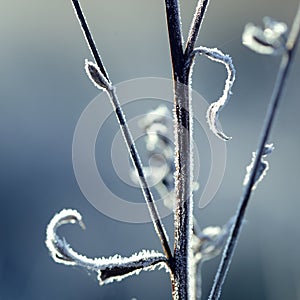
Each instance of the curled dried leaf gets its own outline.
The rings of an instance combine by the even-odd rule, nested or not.
[[[56,232],[61,225],[70,223],[73,224],[78,223],[83,228],[85,228],[80,214],[76,210],[68,209],[64,209],[53,217],[47,228],[45,242],[51,256],[55,262],[67,265],[78,266],[97,272],[100,285],[101,285],[115,281],[119,281],[131,275],[138,274],[143,270],[151,271],[157,268],[164,268],[169,271],[166,256],[156,251],[151,251],[143,250],[129,257],[121,257],[120,255],[116,255],[106,258],[89,258],[74,251],[66,241],[65,239],[58,236]]]
[[[257,172],[255,176],[255,180],[251,190],[255,190],[259,182],[261,182],[267,173],[267,172],[269,168],[269,162],[264,159],[274,150],[274,148],[273,144],[266,144],[263,150],[263,153],[260,161],[259,164]],[[243,183],[244,186],[248,184],[254,164],[256,156],[255,152],[252,153],[252,158],[251,162],[246,168],[246,174]]]
[[[231,91],[233,84],[235,80],[235,74],[236,72],[232,60],[230,56],[225,54],[217,48],[213,48],[199,47],[194,50],[192,54],[193,55],[197,54],[204,55],[210,59],[217,62],[224,64],[226,68],[227,72],[227,77],[224,88],[222,96],[215,102],[210,105],[207,112],[207,120],[210,127],[214,134],[223,140],[227,141],[232,138],[224,134],[220,126],[219,121],[219,113],[225,106],[228,102],[232,93]]]

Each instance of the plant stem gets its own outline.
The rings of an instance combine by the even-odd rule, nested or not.
[[[191,56],[209,0],[199,0],[191,27],[185,54],[183,48],[183,41],[179,5],[177,0],[165,0],[167,22],[173,74],[174,96],[174,125],[175,147],[175,164],[176,168],[175,177],[175,184],[176,206],[174,220],[174,257],[171,274],[173,299],[181,299],[179,300],[191,299],[193,290],[191,276],[191,260],[192,254],[191,241],[193,226],[193,196],[192,192],[193,176],[193,160],[192,137],[193,120],[190,89],[190,74],[193,63],[193,57]]]
[[[113,106],[116,112],[119,121],[123,136],[129,151],[131,158],[139,177],[140,185],[146,201],[151,217],[153,223],[156,231],[159,237],[165,254],[167,259],[171,259],[172,255],[165,230],[161,222],[161,219],[158,212],[151,192],[148,186],[144,173],[142,164],[140,158],[130,131],[126,121],[125,116],[122,110],[114,88],[108,91]]]
[[[193,216],[192,187],[193,174],[192,169],[192,152],[191,135],[192,119],[190,107],[190,97],[188,81],[189,77],[185,65],[182,42],[182,34],[179,9],[178,0],[165,0],[170,49],[172,62],[174,93],[174,124],[175,146],[175,167],[176,165],[175,180],[176,208],[174,219],[174,262],[171,275],[173,299],[179,299],[184,300],[190,298],[190,279],[191,247],[191,240]]]
[[[76,14],[85,38],[88,46],[89,46],[91,52],[100,70],[107,80],[110,81],[107,73],[103,64],[100,56],[96,46],[90,30],[86,21],[82,10],[80,6],[80,4],[78,0],[72,0],[73,7]]]
[[[205,13],[209,4],[209,0],[199,0],[196,9],[190,29],[186,45],[185,52],[185,57],[189,57],[194,49],[197,38],[205,15]]]
[[[250,178],[242,196],[240,202],[238,209],[236,213],[236,218],[229,237],[225,247],[219,267],[215,277],[213,286],[208,300],[214,300],[219,299],[224,281],[226,277],[234,252],[236,246],[248,203],[252,192],[252,188],[255,183],[256,174],[259,166],[265,145],[269,136],[276,112],[277,112],[279,101],[280,101],[287,78],[296,50],[296,46],[299,39],[300,25],[300,4],[295,18],[286,45],[286,51],[283,55],[275,84],[268,109],[266,115],[260,138],[258,144],[255,161],[250,176]]]
[[[119,123],[126,144],[131,158],[134,166],[139,176],[140,185],[148,207],[155,230],[159,237],[165,254],[167,259],[170,260],[172,257],[172,253],[168,241],[166,233],[162,224],[156,205],[149,187],[145,177],[142,164],[133,139],[126,121],[125,116],[123,112],[119,101],[115,92],[114,88],[110,89],[106,89],[109,95]],[[79,3],[80,2],[76,0],[72,0],[73,6],[82,29],[88,45],[95,60],[100,70],[105,77],[109,80],[109,78],[105,70],[105,68],[102,62],[91,34]]]

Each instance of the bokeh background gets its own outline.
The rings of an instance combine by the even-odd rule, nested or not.
[[[99,287],[95,275],[78,269],[55,264],[49,256],[44,243],[46,226],[53,214],[64,208],[76,208],[82,213],[87,227],[85,233],[75,226],[66,226],[59,231],[78,252],[97,257],[115,254],[128,255],[141,249],[162,249],[151,224],[130,224],[111,219],[97,211],[82,195],[75,178],[72,165],[72,142],[75,126],[83,110],[98,93],[83,71],[84,59],[90,56],[71,6],[70,1],[2,0],[0,15],[0,137],[1,141],[0,160],[1,191],[0,214],[0,300],[71,299],[171,299],[168,275],[162,271],[144,272],[118,283]],[[253,196],[247,214],[247,219],[224,288],[222,299],[300,299],[299,218],[300,214],[299,187],[299,106],[300,55],[298,51],[274,127],[271,140],[275,145],[275,150],[269,158],[270,171]],[[235,212],[241,192],[245,169],[256,146],[262,122],[276,76],[280,58],[257,55],[241,45],[241,37],[245,23],[261,24],[263,16],[267,15],[290,25],[297,8],[297,0],[280,1],[276,0],[252,1],[211,1],[198,44],[219,48],[232,56],[237,70],[237,77],[231,102],[222,112],[222,126],[233,138],[228,144],[227,168],[222,185],[213,201],[203,209],[195,208],[195,213],[201,226],[224,224]],[[146,76],[170,78],[171,74],[163,1],[154,0],[100,1],[82,1],[82,5],[110,76],[115,83]],[[223,66],[202,58],[197,60],[193,75],[193,88],[211,102],[222,92],[225,71]],[[207,297],[220,257],[203,265],[203,294]],[[186,37],[196,1],[181,1],[182,21]],[[112,174],[111,162],[102,162],[100,153],[97,159],[101,165],[101,174]],[[106,136],[113,136],[118,129],[115,123],[107,126]],[[112,184],[115,193],[130,198],[118,185],[118,181]],[[172,215],[164,220],[172,241]],[[143,113],[141,105],[137,108],[130,106],[127,113],[133,115]],[[200,179],[205,180],[209,169],[202,167]],[[133,191],[137,198],[132,201],[142,201],[140,191]],[[195,140],[199,139],[201,146],[201,133],[195,130]],[[203,163],[209,159],[199,152]],[[119,153],[127,159],[127,153]]]

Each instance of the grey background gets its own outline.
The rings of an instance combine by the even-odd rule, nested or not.
[[[66,207],[79,209],[83,216],[88,229],[84,232],[75,226],[67,226],[60,231],[75,249],[89,256],[128,255],[141,249],[161,249],[158,239],[155,235],[152,224],[129,224],[110,219],[94,209],[81,193],[73,173],[71,152],[73,132],[82,111],[98,92],[89,81],[83,70],[84,58],[91,58],[69,1],[1,1],[0,16],[0,136],[1,140],[0,163],[1,200],[0,205],[0,299],[132,299],[171,299],[168,275],[161,271],[141,274],[118,283],[99,287],[94,274],[56,264],[50,258],[44,244],[46,226],[53,214]],[[271,170],[252,198],[243,230],[224,289],[223,299],[300,299],[299,224],[300,204],[298,194],[300,141],[298,137],[299,89],[300,63],[298,51],[271,138],[277,148],[269,158]],[[247,164],[255,147],[278,67],[279,58],[260,56],[243,47],[240,42],[244,25],[249,22],[261,24],[262,17],[268,15],[291,24],[297,7],[297,1],[244,1],[223,0],[211,2],[198,44],[219,48],[232,56],[237,70],[237,78],[231,103],[224,109],[221,118],[224,131],[234,137],[228,144],[227,168],[223,183],[217,195],[210,205],[200,210],[195,207],[195,212],[201,226],[224,224],[233,214],[242,191],[241,185]],[[139,77],[154,76],[170,78],[171,74],[163,1],[116,1],[81,1],[108,72],[115,83]],[[215,100],[221,93],[225,76],[224,67],[200,57],[196,63],[193,75],[193,87],[209,101]],[[219,258],[203,265],[203,292],[207,296]],[[186,37],[196,1],[182,1],[182,21]],[[121,189],[116,181],[113,191],[130,198],[132,192],[141,201],[141,192]],[[98,158],[102,174],[111,174],[111,162],[101,162],[101,152]],[[118,126],[112,121],[102,136],[114,135]],[[203,170],[199,180],[207,178],[208,163],[203,151]],[[143,107],[129,107],[129,118],[142,112]],[[172,240],[172,216],[164,220]],[[201,132],[195,131],[195,139],[202,143]]]

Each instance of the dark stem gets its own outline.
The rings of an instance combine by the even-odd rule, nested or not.
[[[252,192],[252,188],[255,183],[256,174],[260,163],[263,152],[263,150],[269,136],[273,122],[278,106],[287,78],[296,50],[296,46],[299,39],[300,25],[300,4],[286,45],[286,51],[283,55],[277,77],[267,112],[259,141],[254,164],[248,183],[241,198],[239,206],[236,215],[235,223],[233,225],[230,235],[226,244],[218,270],[215,277],[214,282],[209,298],[209,300],[214,300],[219,299],[224,281],[226,277],[234,252],[236,246],[246,210]]]
[[[126,120],[125,116],[122,110],[118,99],[114,89],[108,91],[112,104],[116,112],[119,121],[123,136],[135,168],[138,174],[139,179],[141,188],[145,198],[151,217],[153,223],[156,231],[159,237],[165,254],[168,260],[172,258],[172,254],[164,228],[161,222],[161,219],[157,210],[153,196],[150,190],[144,174],[143,167],[140,158],[130,131],[128,126]]]
[[[176,165],[175,180],[176,208],[174,218],[174,259],[171,266],[172,270],[171,274],[173,299],[185,300],[190,298],[191,292],[190,268],[191,260],[191,242],[193,213],[192,209],[193,205],[192,198],[192,182],[193,178],[192,161],[191,133],[192,119],[190,107],[191,103],[188,83],[189,79],[188,72],[189,68],[186,67],[183,51],[182,33],[178,0],[165,0],[169,40],[172,63],[174,94],[174,122],[175,148],[175,167]]]
[[[161,221],[156,205],[149,187],[145,177],[142,164],[133,139],[126,121],[125,116],[123,112],[119,101],[115,92],[114,88],[110,89],[112,90],[107,90],[116,113],[116,116],[120,125],[124,138],[126,144],[131,158],[134,166],[138,174],[141,187],[144,196],[156,231],[159,237],[165,254],[168,260],[172,258],[172,253],[168,241],[167,236]],[[75,0],[72,0],[73,5],[80,24],[89,47],[100,70],[107,79],[109,80],[103,64],[99,55],[95,44],[80,6],[79,1]]]
[[[190,29],[186,45],[185,52],[185,57],[189,57],[192,52],[194,49],[197,38],[204,18],[206,10],[209,4],[209,0],[199,0],[196,9]]]
[[[182,76],[180,76],[183,71],[184,64],[183,47],[183,42],[181,24],[180,18],[179,5],[177,0],[165,0],[166,12],[168,31],[170,48],[172,63],[173,77],[174,81],[183,80]]]
[[[191,299],[192,295],[191,264],[192,251],[191,246],[191,241],[193,226],[193,196],[192,191],[193,175],[192,122],[193,121],[190,92],[190,73],[192,65],[192,60],[190,55],[185,55],[183,48],[182,30],[181,26],[179,5],[177,0],[165,0],[167,22],[173,74],[174,96],[174,124],[175,148],[175,167],[176,165],[175,181],[176,206],[174,220],[174,259],[171,266],[172,270],[171,274],[173,299],[181,299],[179,300]],[[199,2],[192,25],[188,47],[191,52],[194,50],[194,45],[197,38],[205,10],[208,4],[208,0],[204,0]]]
[[[90,30],[84,16],[82,9],[81,9],[79,1],[75,0],[71,0],[73,5],[74,10],[76,14],[85,38],[92,54],[99,68],[102,73],[106,78],[109,82],[109,78],[101,59],[96,46]]]

